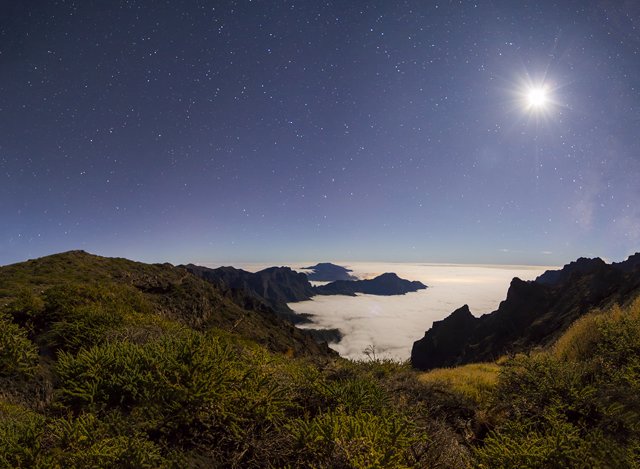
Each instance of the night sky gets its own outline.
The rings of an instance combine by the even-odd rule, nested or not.
[[[633,1],[333,1],[37,1],[5,0],[0,3],[0,265],[71,249],[146,261],[221,262],[325,260],[561,264],[585,255],[621,260],[640,247],[640,3]]]

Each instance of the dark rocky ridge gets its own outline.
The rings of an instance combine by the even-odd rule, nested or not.
[[[394,273],[386,273],[369,280],[346,281],[344,280],[336,281],[325,285],[314,287],[314,291],[320,295],[345,295],[354,296],[358,293],[387,296],[403,294],[427,288],[427,286],[418,281],[410,281],[400,278]]]
[[[347,281],[358,280],[358,278],[348,273],[353,271],[341,266],[330,263],[320,263],[309,267],[304,267],[303,269],[313,271],[306,274],[310,281],[326,281],[331,282],[341,280]]]
[[[571,275],[578,274],[584,274],[599,269],[607,264],[600,258],[586,258],[582,257],[574,261],[569,263],[559,270],[548,270],[534,280],[538,283],[550,285],[556,285],[565,282]]]
[[[394,273],[386,273],[369,280],[341,280],[332,282],[326,285],[313,287],[305,274],[296,272],[288,267],[273,267],[254,273],[231,267],[222,267],[213,269],[190,264],[182,267],[197,276],[214,284],[242,306],[250,300],[252,304],[256,302],[271,309],[282,317],[294,323],[310,322],[305,316],[296,314],[286,304],[310,299],[313,295],[343,295],[354,296],[359,293],[388,296],[402,294],[428,288],[419,281],[410,281],[400,278]]]
[[[287,303],[307,300],[311,298],[315,293],[305,274],[296,272],[287,267],[273,267],[254,273],[231,267],[222,267],[214,269],[189,264],[181,267],[199,277],[212,283],[225,292],[227,296],[241,306],[245,306],[248,302],[252,304],[261,304],[270,309],[283,318],[295,323],[310,322],[303,316],[297,314],[287,306]]]
[[[600,259],[580,259],[565,266],[561,270],[545,272],[534,281],[523,281],[517,278],[512,280],[507,296],[496,311],[476,319],[465,305],[443,320],[434,322],[423,338],[414,343],[410,360],[414,367],[423,370],[493,360],[505,354],[531,350],[537,347],[550,345],[577,319],[592,309],[604,307],[614,303],[625,303],[640,294],[640,256],[636,254],[622,263],[607,264]]]

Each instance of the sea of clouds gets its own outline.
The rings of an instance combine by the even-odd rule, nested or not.
[[[288,304],[295,312],[311,315],[312,323],[300,327],[323,329],[338,328],[344,335],[340,343],[330,345],[343,356],[352,359],[365,359],[364,350],[368,347],[374,346],[378,356],[402,360],[409,359],[413,342],[421,338],[433,322],[444,318],[464,304],[468,304],[473,314],[477,316],[494,311],[505,297],[512,278],[517,277],[523,280],[532,280],[546,270],[558,267],[442,264],[378,263],[335,263],[353,269],[353,274],[362,279],[371,278],[386,272],[396,272],[400,277],[410,280],[419,280],[429,287],[425,290],[396,296],[360,295],[353,297],[339,295],[333,296],[316,296],[312,300]],[[269,266],[267,264],[237,265],[245,270],[256,271]],[[298,270],[315,262],[288,265]]]
[[[434,321],[442,319],[464,304],[468,304],[473,314],[477,316],[494,311],[505,297],[512,278],[518,277],[524,280],[532,280],[546,270],[553,267],[527,266],[416,264],[396,263],[382,264],[376,263],[342,264],[351,269],[358,278],[370,278],[385,272],[395,272],[402,278],[421,281],[429,287],[425,290],[398,296],[359,295],[355,297],[339,296],[316,296],[312,300],[288,304],[294,311],[311,315],[313,323],[301,327],[318,328],[339,328],[344,335],[342,342],[330,345],[343,356],[352,359],[363,359],[365,347],[375,346],[376,353],[380,356],[403,360],[408,360],[413,342],[421,338]]]

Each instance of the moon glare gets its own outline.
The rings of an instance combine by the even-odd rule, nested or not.
[[[527,95],[527,101],[530,108],[536,109],[540,109],[544,108],[547,103],[548,99],[546,89],[542,87],[537,88],[532,88],[528,90]]]

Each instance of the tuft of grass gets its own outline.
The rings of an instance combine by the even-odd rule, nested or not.
[[[436,369],[423,373],[419,376],[419,380],[424,383],[441,383],[446,385],[478,404],[486,403],[494,391],[497,384],[500,370],[500,366],[495,363],[478,363],[476,364],[469,364],[457,367]]]

